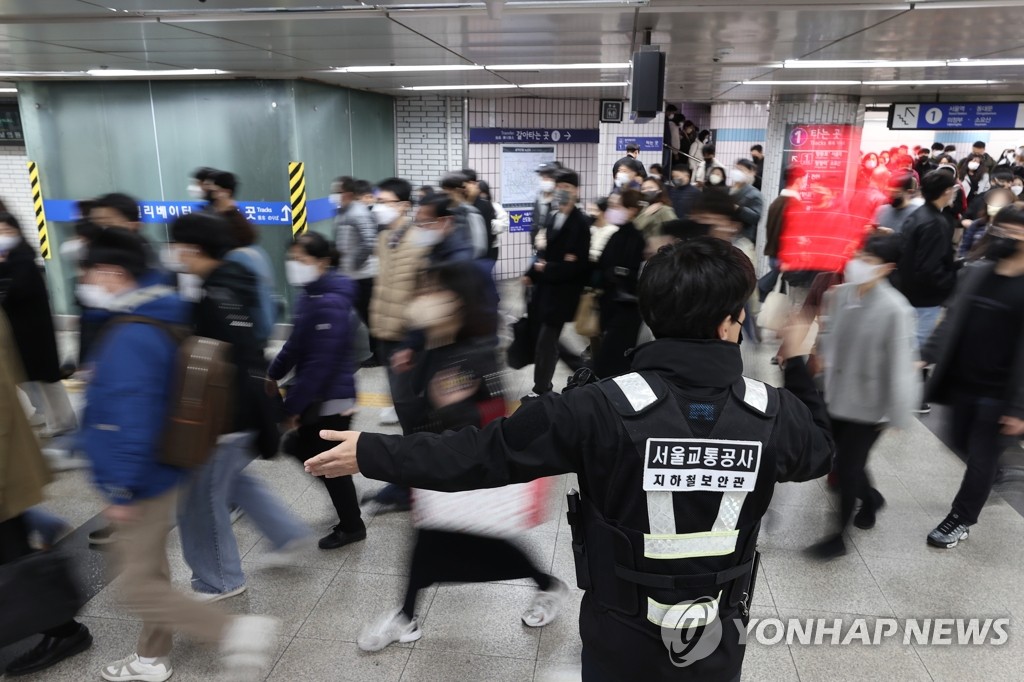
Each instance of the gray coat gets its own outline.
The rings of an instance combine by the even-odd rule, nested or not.
[[[953,387],[950,383],[950,375],[958,344],[963,334],[970,332],[966,327],[973,297],[995,268],[995,262],[982,260],[965,267],[962,271],[945,317],[922,348],[922,359],[934,366],[926,388],[926,400],[940,404],[949,404]],[[1009,388],[1006,398],[1008,405],[1005,415],[1024,419],[1024,333],[1017,340],[1017,349]]]
[[[762,193],[751,185],[744,185],[731,196],[738,206],[736,213],[736,219],[742,223],[742,234],[752,242],[756,242],[757,231],[764,209],[764,199]]]
[[[918,357],[915,347],[915,312],[904,297],[884,279],[860,299],[855,284],[844,284],[831,289],[824,297],[818,348],[825,362],[825,397],[830,417],[856,422],[874,424],[886,422],[896,428],[907,428],[912,424],[913,411],[921,402],[920,372],[914,367]]]

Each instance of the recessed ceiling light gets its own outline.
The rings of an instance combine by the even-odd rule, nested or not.
[[[907,85],[984,85],[1001,83],[1002,81],[995,80],[973,79],[935,79],[931,80],[895,80],[873,81],[863,81],[863,85],[874,86]]]
[[[375,66],[354,66],[333,68],[328,71],[339,73],[399,73],[461,71],[471,71],[484,70],[483,66],[464,64],[456,64],[454,65],[409,65],[401,66],[397,65]]]
[[[487,65],[485,68],[492,71],[528,71],[551,70],[579,70],[592,69],[596,70],[605,69],[628,69],[632,65],[628,62],[623,62],[619,63],[582,63],[560,64],[517,64]]]
[[[757,80],[755,81],[739,81],[735,83],[739,85],[752,86],[762,85],[767,86],[773,86],[777,85],[786,86],[815,85],[858,85],[862,82],[858,80],[797,80],[793,81],[775,80]]]
[[[627,81],[619,82],[602,82],[562,83],[548,83],[526,84],[521,84],[520,87],[525,89],[540,88],[575,88],[598,87],[622,87],[628,85]]]
[[[830,69],[853,68],[909,68],[918,67],[922,68],[935,67],[943,67],[947,64],[946,60],[786,60],[783,64],[783,68],[790,69]]]
[[[517,88],[516,84],[496,84],[494,85],[448,85],[426,86],[403,86],[399,89],[407,91],[416,91],[471,90],[511,89]]]
[[[147,76],[158,77],[163,76],[167,77],[178,76],[195,76],[222,75],[230,72],[214,69],[197,69],[163,70],[97,69],[91,69],[86,72],[88,75],[96,77],[124,77]]]
[[[978,66],[1024,66],[1024,59],[972,59],[962,58],[955,61],[950,61],[947,65],[953,67]]]

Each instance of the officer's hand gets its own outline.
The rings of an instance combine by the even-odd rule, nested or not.
[[[316,476],[324,476],[329,479],[359,473],[357,458],[357,444],[361,432],[347,431],[343,432],[324,430],[319,433],[323,440],[339,442],[338,445],[307,460],[304,465],[305,471]]]
[[[806,355],[805,343],[810,327],[810,322],[799,316],[795,316],[786,327],[782,331],[783,342],[779,352],[779,359],[784,362],[794,357]]]

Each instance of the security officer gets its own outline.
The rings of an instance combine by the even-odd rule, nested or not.
[[[585,591],[580,617],[585,682],[636,680],[739,680],[744,651],[740,631],[745,632],[756,573],[756,543],[760,520],[770,503],[776,482],[812,480],[828,472],[833,448],[824,409],[801,357],[791,357],[798,343],[784,343],[785,390],[744,377],[739,345],[744,305],[755,287],[755,274],[745,254],[724,241],[702,237],[663,249],[647,263],[639,285],[640,308],[656,340],[634,350],[632,374],[527,401],[513,416],[478,429],[403,437],[348,432],[331,434],[341,444],[305,463],[311,473],[337,477],[361,471],[368,477],[431,489],[450,491],[496,486],[577,471],[581,494],[570,496],[570,517],[578,583]]]

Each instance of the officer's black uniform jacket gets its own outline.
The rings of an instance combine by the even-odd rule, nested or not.
[[[552,394],[525,403],[517,412],[482,429],[469,428],[439,435],[421,434],[405,437],[362,433],[358,446],[358,464],[364,476],[418,487],[446,491],[498,486],[577,471],[581,494],[607,518],[644,532],[648,530],[646,496],[642,486],[642,462],[619,416],[599,387],[591,385],[560,395]],[[734,628],[729,624],[721,647],[713,656],[683,670],[672,665],[660,637],[650,634],[645,613],[637,616],[642,623],[627,623],[625,618],[600,608],[589,593],[582,602],[580,624],[585,660],[605,671],[609,680],[673,680],[684,679],[731,680],[739,674],[743,652]],[[778,415],[765,449],[773,453],[774,470],[759,476],[757,488],[746,497],[738,525],[755,526],[770,504],[775,482],[812,480],[829,472],[833,447],[825,409],[801,358],[786,363],[785,390],[779,390]],[[679,402],[723,402],[743,373],[739,345],[721,341],[658,340],[636,349],[632,369],[659,375]],[[745,434],[729,435],[740,440]]]

